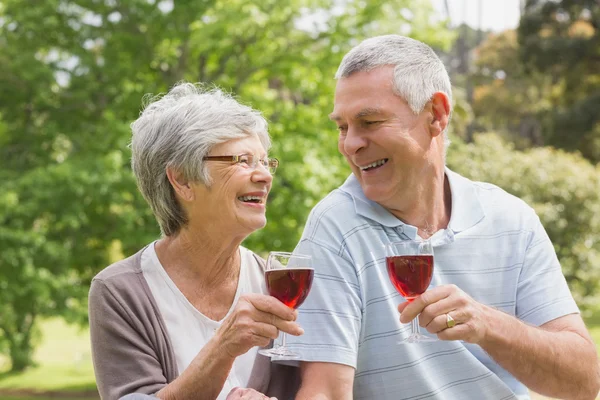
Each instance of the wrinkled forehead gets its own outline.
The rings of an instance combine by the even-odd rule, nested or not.
[[[362,71],[354,73],[337,81],[334,99],[334,106],[333,110],[329,116],[332,120],[336,121],[354,118],[362,118],[366,116],[383,112],[388,108],[387,104],[392,100],[398,101],[398,97],[393,88],[393,67],[389,66],[384,66],[368,71]]]

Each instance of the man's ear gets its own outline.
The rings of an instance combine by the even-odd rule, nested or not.
[[[443,92],[437,92],[432,96],[431,103],[431,110],[433,117],[430,123],[430,131],[433,137],[436,137],[442,133],[446,128],[448,126],[450,114],[450,102],[448,96]]]
[[[195,196],[191,185],[191,181],[186,178],[183,173],[171,167],[166,167],[166,174],[169,181],[178,197],[185,201],[193,201]]]

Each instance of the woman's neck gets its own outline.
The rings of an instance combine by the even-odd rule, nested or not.
[[[161,263],[169,275],[174,274],[181,278],[192,281],[197,285],[207,288],[218,288],[224,283],[234,281],[239,277],[240,261],[239,247],[242,240],[220,235],[186,227],[173,236],[161,238],[156,244],[156,253]]]

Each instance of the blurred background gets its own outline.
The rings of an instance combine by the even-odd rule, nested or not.
[[[130,171],[129,124],[138,117],[143,94],[165,92],[180,79],[213,83],[235,93],[240,101],[265,112],[274,144],[271,154],[281,160],[268,206],[268,225],[244,243],[256,252],[294,249],[309,211],[326,193],[341,184],[350,171],[337,151],[337,131],[326,115],[332,110],[335,71],[344,53],[367,36],[391,33],[407,35],[430,44],[445,62],[453,80],[455,100],[448,167],[472,179],[491,182],[524,199],[536,209],[553,242],[568,281],[596,341],[600,343],[600,93],[600,0],[434,0],[430,1],[386,0],[0,0],[0,399],[97,398],[91,362],[87,324],[87,295],[91,278],[104,267],[131,254],[160,235],[159,228],[138,191]]]

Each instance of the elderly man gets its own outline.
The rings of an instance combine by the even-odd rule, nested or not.
[[[452,109],[451,84],[443,64],[429,46],[409,38],[393,35],[364,40],[344,57],[338,71],[333,113],[329,117],[339,126],[339,149],[354,172],[345,183],[320,202],[311,213],[297,251],[314,256],[315,281],[297,322],[307,328],[304,337],[289,339],[288,347],[300,354],[302,383],[297,399],[415,399],[490,400],[529,399],[528,388],[545,395],[568,399],[594,399],[600,387],[598,362],[595,348],[568,288],[550,240],[534,211],[519,199],[490,184],[473,182],[445,168],[446,132]],[[403,302],[386,276],[384,244],[405,239],[431,239],[435,255],[435,273],[431,288],[411,303]],[[405,324],[419,316],[419,324],[437,341],[430,343],[398,344],[410,332]]]

